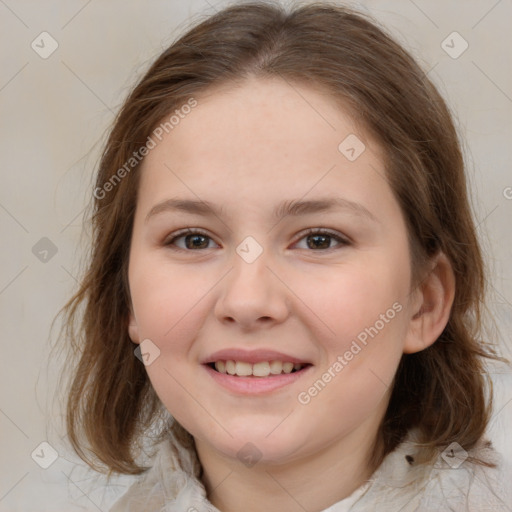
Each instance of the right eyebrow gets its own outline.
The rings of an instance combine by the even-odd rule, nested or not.
[[[150,210],[146,217],[146,222],[153,216],[166,211],[182,211],[188,213],[207,216],[208,215],[213,215],[218,216],[221,212],[222,208],[218,209],[209,203],[205,201],[182,199],[174,199],[168,199],[157,204]]]

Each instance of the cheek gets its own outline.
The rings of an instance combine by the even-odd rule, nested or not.
[[[392,381],[402,355],[404,341],[407,330],[406,300],[409,283],[408,273],[399,268],[409,269],[406,259],[402,267],[398,264],[390,264],[391,259],[370,265],[363,262],[338,275],[338,279],[330,283],[327,294],[314,294],[314,301],[318,311],[323,311],[331,329],[335,332],[324,338],[323,344],[327,353],[327,360],[322,368],[323,373],[316,387],[323,390],[317,394],[311,387],[312,395],[305,389],[304,399],[314,401],[316,407],[338,410],[345,417],[350,410],[352,419],[348,423],[355,422],[379,406],[391,389]],[[326,429],[335,428],[335,420],[327,420]]]
[[[134,258],[130,266],[129,281],[134,313],[141,337],[153,339],[168,343],[187,338],[186,332],[194,325],[194,319],[204,306],[202,301],[214,284],[204,273],[196,272],[191,272],[186,269],[177,269],[161,263],[156,262],[142,265]]]
[[[129,278],[133,309],[141,341],[149,338],[158,348],[159,354],[150,365],[146,366],[146,370],[155,391],[165,406],[177,420],[187,425],[191,424],[190,416],[199,413],[194,410],[194,401],[190,402],[189,392],[193,388],[190,379],[189,359],[194,350],[194,341],[197,337],[200,324],[199,317],[207,313],[205,308],[210,307],[204,299],[213,284],[209,284],[207,276],[175,269],[164,263],[148,263],[147,258],[143,265],[137,264],[141,261],[134,257],[130,265]]]
[[[304,409],[305,413],[321,415],[326,409],[333,413],[323,417],[322,432],[326,437],[342,428],[348,431],[377,410],[384,412],[387,397],[391,389],[394,376],[402,355],[407,323],[405,306],[402,301],[406,283],[396,279],[397,275],[390,271],[372,273],[354,268],[352,272],[348,272],[331,283],[328,294],[310,296],[312,302],[333,331],[319,339],[324,350],[325,357],[315,378],[306,383],[299,398],[300,404],[307,404]]]
[[[357,263],[345,266],[338,271],[331,269],[324,275],[318,274],[314,281],[306,275],[298,280],[294,286],[294,291],[313,312],[321,329],[318,333],[324,340],[324,344],[330,353],[342,353],[350,348],[351,342],[358,338],[363,341],[379,334],[380,338],[397,336],[402,330],[401,323],[404,315],[399,315],[404,309],[403,302],[407,295],[408,285],[408,273],[398,271],[399,265],[376,261],[371,262],[362,260]]]

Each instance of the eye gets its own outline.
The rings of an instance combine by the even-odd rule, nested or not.
[[[173,249],[175,248],[179,250],[197,250],[214,248],[210,246],[210,242],[215,243],[208,234],[197,230],[188,229],[182,230],[174,234],[169,238],[165,239],[164,246],[174,246]]]
[[[318,229],[312,228],[303,233],[302,236],[294,245],[301,249],[311,249],[317,251],[325,251],[335,249],[342,246],[351,245],[348,240],[338,234],[322,229]],[[188,229],[178,231],[165,240],[164,245],[177,250],[189,251],[215,248],[211,244],[218,246],[208,234],[199,230]],[[303,239],[305,242],[305,246],[299,247]],[[337,244],[333,247],[333,242]]]
[[[297,245],[303,240],[305,240],[305,247],[297,247],[301,249],[326,250],[334,249],[340,246],[345,246],[351,244],[348,240],[339,235],[332,232],[320,229],[310,229],[304,234],[295,245]],[[332,247],[331,245],[334,240],[338,246]]]

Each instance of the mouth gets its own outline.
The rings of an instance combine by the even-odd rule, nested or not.
[[[291,385],[308,373],[313,366],[309,361],[271,349],[264,349],[250,350],[234,348],[217,351],[203,360],[202,364],[214,382],[232,394],[238,396],[242,395],[251,396],[266,396],[270,393],[276,392]]]
[[[267,378],[296,373],[312,365],[308,363],[300,363],[289,361],[272,360],[268,361],[260,361],[255,363],[251,363],[244,361],[238,361],[229,359],[225,360],[219,360],[207,363],[208,367],[220,374],[242,377]]]

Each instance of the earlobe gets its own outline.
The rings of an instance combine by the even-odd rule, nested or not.
[[[128,329],[128,333],[130,338],[132,342],[139,344],[140,343],[140,339],[138,327],[136,320],[133,314],[134,313],[130,313],[129,318]]]
[[[448,323],[455,293],[455,278],[451,264],[445,254],[441,252],[434,258],[432,269],[426,277],[413,292],[415,296],[412,307],[412,314],[404,346],[404,353],[413,353],[418,352],[432,345],[439,337]]]

